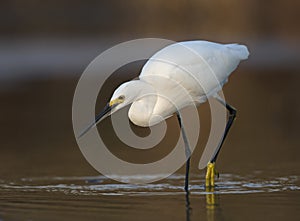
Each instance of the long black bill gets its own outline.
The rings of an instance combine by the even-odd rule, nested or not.
[[[112,108],[109,104],[110,103],[108,103],[99,114],[95,117],[95,121],[92,123],[84,130],[79,134],[78,139],[82,137],[84,135],[100,121],[106,114],[110,112]]]

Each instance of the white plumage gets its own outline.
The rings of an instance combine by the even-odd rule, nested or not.
[[[193,103],[197,105],[206,101],[208,97],[216,95],[222,88],[222,86],[226,83],[229,76],[236,68],[241,60],[247,59],[249,54],[247,47],[243,45],[233,44],[221,44],[204,41],[187,41],[170,45],[155,53],[144,66],[138,80],[129,81],[119,86],[114,93],[111,99],[113,103],[120,97],[124,98],[112,109],[111,114],[125,106],[131,104],[128,115],[131,121],[136,125],[145,127],[154,125],[169,117],[177,110],[181,109]]]
[[[247,59],[249,54],[247,47],[243,45],[233,44],[221,44],[204,41],[188,41],[169,45],[156,53],[147,61],[142,70],[138,80],[133,80],[122,84],[114,92],[110,101],[96,118],[94,122],[83,131],[79,136],[80,138],[105,117],[126,106],[131,104],[128,114],[129,119],[135,124],[139,126],[146,127],[154,125],[171,116],[177,111],[189,105],[198,105],[204,102],[211,96],[215,96],[220,103],[225,106],[229,113],[227,123],[222,137],[219,144],[212,149],[205,149],[200,161],[199,167],[203,169],[203,161],[207,166],[206,181],[205,185],[212,188],[215,184],[214,180],[215,172],[215,164],[216,160],[226,136],[236,116],[236,110],[230,105],[220,98],[217,93],[221,90],[223,85],[227,82],[229,76],[237,67],[241,60]],[[191,152],[187,135],[182,122],[180,113],[177,113],[178,121],[180,126],[185,147],[186,160],[186,166],[185,189],[188,194],[188,177],[190,165],[190,156]]]

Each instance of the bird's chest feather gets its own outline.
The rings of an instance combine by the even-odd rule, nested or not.
[[[128,114],[129,119],[135,124],[139,126],[145,127],[152,126],[159,123],[164,120],[173,115],[173,113],[194,102],[193,98],[183,89],[181,90],[173,87],[173,91],[172,87],[165,91],[165,92],[158,90],[155,94],[151,94],[145,95],[139,99],[138,99],[132,103],[130,108]]]

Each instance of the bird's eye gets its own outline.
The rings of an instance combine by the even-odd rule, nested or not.
[[[122,95],[117,98],[120,100],[124,100],[126,98],[124,97],[126,96]]]

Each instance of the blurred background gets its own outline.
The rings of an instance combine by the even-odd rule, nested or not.
[[[227,101],[238,109],[238,117],[222,150],[218,163],[219,172],[240,173],[245,174],[251,171],[275,171],[284,175],[299,174],[299,133],[300,107],[298,95],[298,83],[300,79],[300,56],[299,1],[287,0],[259,1],[218,0],[214,1],[202,0],[174,0],[170,1],[148,0],[73,1],[4,0],[0,2],[0,134],[0,179],[42,176],[86,176],[99,174],[85,160],[76,143],[72,128],[72,104],[73,94],[81,74],[89,63],[103,51],[123,41],[148,37],[164,38],[177,41],[201,39],[223,43],[242,43],[248,45],[251,55],[248,61],[243,62],[231,77],[224,90]],[[102,107],[115,88],[122,82],[138,75],[142,64],[139,63],[124,69],[107,83],[107,90],[103,92],[97,111]],[[204,126],[200,137],[199,148],[193,156],[192,173],[199,173],[197,165],[209,131],[209,123],[205,120],[210,113],[207,105],[203,105],[198,111]],[[113,147],[115,153],[130,158],[148,161],[151,154],[157,157],[171,150],[167,148],[156,148],[152,154],[129,151],[116,140]],[[160,145],[166,147],[173,141],[172,136],[168,136],[166,142]],[[109,121],[105,121],[100,127],[109,126]],[[168,123],[176,125],[174,117]],[[174,126],[171,132],[178,131],[178,126]],[[108,136],[111,130],[103,130]]]

